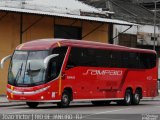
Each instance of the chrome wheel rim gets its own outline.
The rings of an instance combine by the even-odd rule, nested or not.
[[[130,103],[131,98],[129,93],[127,93],[126,98],[126,102],[129,103]]]
[[[135,94],[135,99],[138,103],[139,99],[139,94]]]
[[[68,102],[68,96],[67,95],[63,95],[63,101],[66,105]]]

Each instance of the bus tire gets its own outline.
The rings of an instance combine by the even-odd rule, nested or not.
[[[132,101],[132,94],[131,90],[127,89],[125,93],[124,100],[123,99],[124,105],[131,105]]]
[[[58,101],[57,106],[63,108],[69,107],[70,102],[71,100],[71,96],[67,90],[64,90],[63,94],[62,92],[61,102],[59,102]]]
[[[141,95],[140,91],[136,90],[135,94],[133,95],[132,102],[133,105],[138,105],[140,103]]]
[[[31,108],[35,108],[40,104],[37,102],[26,102],[27,105]]]

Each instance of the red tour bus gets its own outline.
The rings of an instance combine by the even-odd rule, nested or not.
[[[7,96],[9,101],[25,101],[28,106],[32,108],[37,107],[40,102],[49,102],[56,103],[60,107],[68,107],[71,101],[91,101],[95,105],[105,105],[110,104],[111,101],[118,103],[116,104],[131,105],[137,105],[142,98],[152,98],[157,96],[157,89],[158,65],[157,59],[156,52],[151,50],[147,50],[132,48],[95,42],[72,40],[48,39],[39,40],[25,43],[18,46],[12,55],[6,57],[1,60],[1,68],[7,59],[11,58],[10,67],[9,65],[8,75]]]

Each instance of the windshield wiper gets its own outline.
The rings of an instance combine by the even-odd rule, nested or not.
[[[20,77],[22,70],[23,64],[22,62],[21,66],[18,71],[15,78],[14,82],[16,85],[19,79],[19,75]]]

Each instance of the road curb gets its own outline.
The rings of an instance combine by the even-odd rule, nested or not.
[[[142,99],[142,101],[160,101],[160,100],[159,96],[158,98],[148,99]]]
[[[160,98],[159,100],[157,99],[153,100],[140,100],[143,101],[160,101]]]
[[[27,103],[21,102],[12,102],[6,101],[8,102],[0,102],[0,107],[15,106],[27,105],[25,104]]]
[[[0,107],[4,107],[17,106],[22,106],[27,104],[22,103],[24,104],[11,104],[5,105],[7,104],[3,105],[0,105]]]

